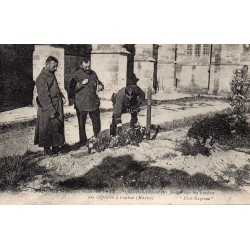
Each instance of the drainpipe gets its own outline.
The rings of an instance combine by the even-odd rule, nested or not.
[[[177,75],[176,71],[177,63],[177,44],[175,44],[175,52],[174,67],[174,72],[175,86],[175,91],[177,91]]]
[[[209,63],[208,78],[208,92],[209,94],[210,82],[210,78],[211,70],[212,56],[212,43],[210,46],[210,58]]]
[[[155,60],[154,65],[153,80],[153,87],[155,91],[155,93],[158,92],[159,88],[159,85],[157,79],[157,73],[158,57],[158,51],[159,45],[157,44],[153,44],[153,59]]]

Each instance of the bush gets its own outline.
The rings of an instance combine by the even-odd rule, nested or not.
[[[208,156],[210,155],[210,151],[212,147],[215,142],[226,145],[230,144],[231,145],[237,146],[239,140],[240,141],[244,141],[244,138],[248,137],[249,131],[249,127],[245,116],[241,115],[233,114],[217,114],[212,117],[206,117],[194,123],[188,131],[187,133],[188,139],[180,145],[180,149],[184,155],[192,155],[194,156],[200,153],[200,154]],[[235,140],[237,143],[233,144]]]
[[[215,116],[211,117],[207,117],[199,121],[195,122],[192,126],[188,131],[187,136],[191,138],[195,139],[204,145],[206,143],[207,139],[211,139],[211,145],[216,141],[220,140],[222,138],[230,137],[235,134],[239,135],[244,136],[249,132],[249,127],[245,116],[238,115],[234,114],[233,115],[223,114],[216,114]]]
[[[192,143],[188,140],[183,141],[180,146],[180,151],[181,151],[183,155],[190,155],[195,156],[200,153],[201,154],[207,156],[211,155],[210,154],[210,148],[207,147],[200,143],[200,142],[198,139],[196,142]]]

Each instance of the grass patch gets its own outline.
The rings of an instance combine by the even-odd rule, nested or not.
[[[10,156],[0,158],[0,191],[20,191],[20,185],[24,183],[24,182],[31,181],[36,175],[40,175],[46,173],[47,170],[43,167],[37,167],[37,163],[41,154],[42,153],[33,153],[29,151],[27,151],[24,155]]]
[[[241,168],[236,167],[234,164],[229,164],[226,169],[222,171],[222,175],[218,176],[219,177],[219,181],[223,184],[225,183],[226,184],[230,182],[230,180],[234,182],[230,185],[232,185],[234,189],[236,189],[240,190],[242,187],[250,185],[250,165],[248,164]]]

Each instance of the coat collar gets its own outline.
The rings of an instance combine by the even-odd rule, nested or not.
[[[83,68],[80,68],[80,69],[84,74],[89,75],[93,74],[93,71],[91,69],[89,73],[86,72],[86,70],[85,72]]]
[[[49,77],[53,77],[56,76],[49,71],[49,70],[44,67],[42,70],[42,73]]]

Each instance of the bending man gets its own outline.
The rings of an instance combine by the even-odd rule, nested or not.
[[[122,114],[126,113],[130,113],[131,115],[130,127],[132,127],[136,124],[138,120],[137,115],[140,110],[140,106],[145,98],[145,93],[136,85],[130,85],[126,87],[125,87],[120,90],[115,94],[114,93],[112,97],[113,107],[113,111],[112,122],[110,126],[110,135],[115,136],[117,132],[118,133],[121,133],[122,129],[122,120],[121,118]]]

